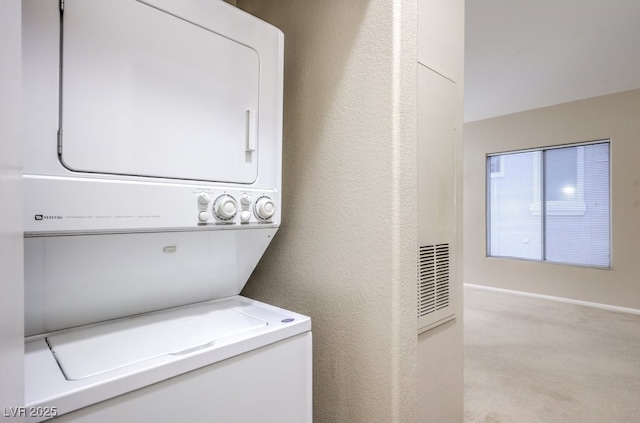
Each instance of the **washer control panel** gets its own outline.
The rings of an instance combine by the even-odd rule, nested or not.
[[[194,213],[197,219],[198,226],[215,225],[243,225],[273,223],[277,212],[276,192],[272,191],[242,190],[232,191],[226,190],[221,192],[207,191],[195,192],[195,206]]]

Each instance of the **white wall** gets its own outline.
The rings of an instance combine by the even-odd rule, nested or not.
[[[242,294],[310,315],[313,320],[314,352],[314,422],[416,422],[416,191],[416,0],[324,0],[238,0],[238,6],[280,27],[285,35],[285,80],[283,198],[283,225]]]
[[[455,319],[418,335],[418,422],[454,423],[463,421],[463,327],[462,284],[462,126],[464,39],[464,0],[418,0],[418,66],[419,77],[418,110],[419,177],[418,212],[418,238],[420,245],[451,244],[452,252],[450,259],[450,302]]]
[[[640,89],[622,93],[593,98],[465,124],[464,170],[465,282],[631,308],[640,309],[640,296],[638,246],[640,235],[640,167],[637,162],[640,155]],[[611,222],[612,268],[608,270],[486,257],[485,202],[485,155],[489,153],[596,140],[611,139]]]
[[[11,408],[23,405],[23,353],[24,349],[23,310],[23,258],[22,235],[21,148],[21,4],[20,0],[3,0],[0,4],[0,55],[2,74],[0,82],[0,195],[2,199],[0,209],[0,412],[0,420],[20,421],[5,415],[11,415]]]

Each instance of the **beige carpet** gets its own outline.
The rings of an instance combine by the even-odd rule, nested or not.
[[[510,423],[640,423],[640,315],[611,311],[585,306],[465,286],[465,423]]]

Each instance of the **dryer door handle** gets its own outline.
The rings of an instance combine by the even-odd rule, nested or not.
[[[256,150],[257,142],[257,114],[255,110],[249,109],[247,112],[247,129],[246,152],[252,152]]]

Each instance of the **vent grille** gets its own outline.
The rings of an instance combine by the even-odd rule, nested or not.
[[[437,244],[439,245],[421,246],[419,250],[418,277],[418,318],[423,317],[449,306],[450,296],[450,273],[449,244]]]

